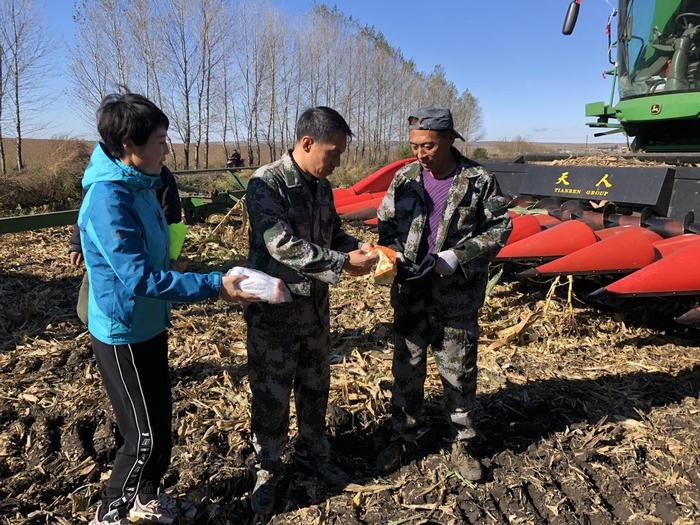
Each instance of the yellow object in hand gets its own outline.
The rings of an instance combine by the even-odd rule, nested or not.
[[[177,260],[180,256],[186,235],[187,227],[183,222],[179,222],[168,225],[169,249],[169,256],[170,260]]]
[[[378,261],[371,275],[372,279],[375,284],[391,285],[396,274],[396,252],[388,247],[382,246],[378,246],[367,254],[370,255],[376,252],[378,255]]]

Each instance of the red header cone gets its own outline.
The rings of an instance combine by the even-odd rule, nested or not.
[[[501,249],[496,258],[500,260],[529,260],[550,259],[563,256],[595,243],[598,239],[591,228],[578,220],[570,220],[506,246]]]
[[[536,214],[531,216],[536,218],[542,227],[543,228],[549,228],[559,224],[563,221],[557,218],[547,214]]]
[[[371,198],[350,204],[338,207],[336,210],[339,216],[345,216],[360,210],[372,208],[376,211],[382,201],[382,197],[377,198]]]
[[[407,164],[416,160],[415,156],[393,162],[379,169],[361,180],[352,186],[352,190],[357,194],[377,192],[386,192],[397,170]]]
[[[663,239],[653,244],[660,257],[666,257],[676,252],[681,249],[683,249],[696,242],[700,242],[700,235],[696,234],[685,234],[674,237]]]
[[[511,219],[513,228],[505,244],[508,245],[533,235],[539,233],[542,229],[539,222],[531,215],[523,215],[521,216],[516,216]]]
[[[688,246],[641,269],[605,287],[606,292],[622,295],[645,296],[692,295],[700,293],[700,243],[693,243]]]
[[[624,231],[550,262],[541,265],[534,269],[537,274],[542,276],[607,274],[633,271],[653,263],[656,259],[656,252],[652,243],[662,238],[655,233],[640,227],[631,227]]]
[[[377,193],[367,193],[358,195],[352,194],[352,195],[336,197],[334,193],[334,204],[336,208],[354,203],[376,198],[382,198],[387,192],[379,192]]]

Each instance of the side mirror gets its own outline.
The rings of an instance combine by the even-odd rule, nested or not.
[[[580,8],[580,0],[572,0],[568,8],[565,19],[562,31],[563,35],[571,35],[574,29],[576,23]]]

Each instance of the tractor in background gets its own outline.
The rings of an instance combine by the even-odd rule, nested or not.
[[[594,300],[620,303],[638,297],[671,298],[679,323],[700,325],[700,215],[700,156],[700,0],[620,0],[608,19],[607,30],[613,87],[610,101],[586,104],[586,115],[596,119],[588,125],[600,130],[595,136],[623,133],[632,139],[630,154],[621,156],[614,162],[599,163],[592,157],[524,155],[509,162],[483,162],[495,175],[503,192],[511,198],[510,211],[514,229],[496,260],[518,269],[520,278],[553,278],[585,276],[603,285],[588,296]],[[351,188],[335,190],[336,206],[341,217],[376,225],[376,210],[396,170],[412,159],[402,159],[379,170]],[[582,0],[572,0],[566,16],[562,33],[572,34]],[[613,41],[613,21],[617,19],[617,39]]]

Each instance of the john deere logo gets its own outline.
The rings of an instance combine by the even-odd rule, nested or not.
[[[660,104],[652,104],[650,108],[650,113],[653,115],[661,114],[660,113],[662,109],[662,108]]]

